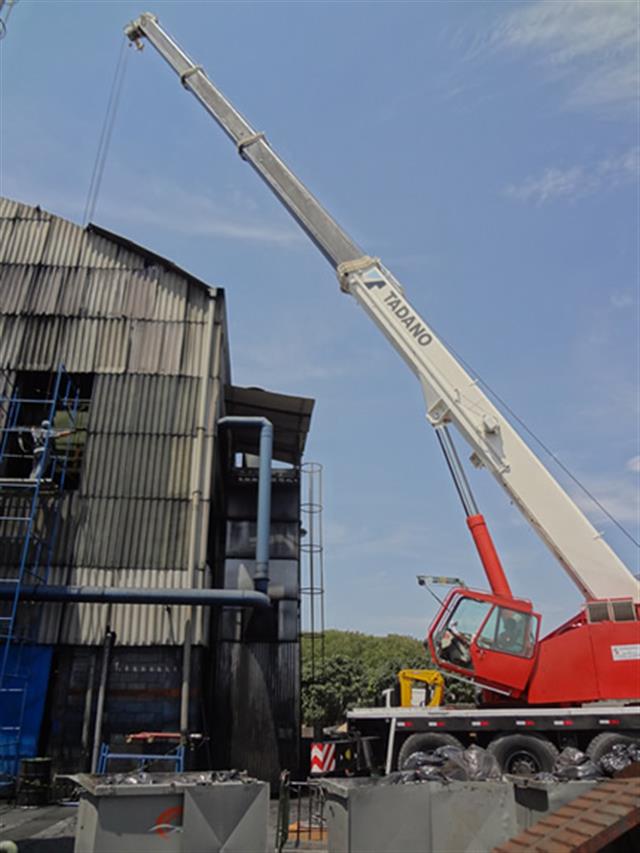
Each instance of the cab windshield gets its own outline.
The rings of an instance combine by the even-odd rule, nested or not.
[[[492,603],[464,597],[458,601],[449,617],[437,635],[435,644],[438,656],[442,659],[469,670],[473,669],[470,648],[471,642],[482,625],[492,607]]]

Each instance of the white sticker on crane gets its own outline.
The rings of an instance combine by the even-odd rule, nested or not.
[[[640,660],[640,644],[626,644],[624,645],[615,645],[611,646],[612,656],[614,661]]]

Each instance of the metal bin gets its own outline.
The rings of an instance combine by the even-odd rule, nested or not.
[[[484,853],[518,832],[512,785],[508,782],[452,782],[445,785],[437,782],[390,784],[382,779],[327,779],[322,782],[326,797],[325,812],[328,830],[329,853],[401,853]]]
[[[252,779],[218,781],[215,773],[206,772],[92,775],[82,774],[70,777],[84,789],[79,808],[74,853],[112,853],[116,850],[143,853],[158,851],[165,853],[266,853],[269,794],[268,783]]]

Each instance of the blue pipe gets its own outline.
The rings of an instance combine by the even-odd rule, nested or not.
[[[203,589],[154,589],[77,586],[51,586],[43,584],[32,586],[21,585],[19,599],[38,601],[82,603],[163,604],[221,607],[232,606],[266,608],[271,604],[269,597],[253,590]],[[15,585],[0,581],[0,600],[7,600],[15,594]]]
[[[254,582],[256,590],[262,593],[267,593],[269,580],[269,551],[271,508],[271,471],[273,436],[273,425],[267,418],[256,416],[229,416],[219,419],[218,424],[222,426],[247,426],[260,427],[257,522],[256,567]]]

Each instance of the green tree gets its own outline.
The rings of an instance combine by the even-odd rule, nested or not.
[[[360,704],[362,698],[366,693],[366,677],[364,669],[357,661],[344,656],[334,655],[325,658],[324,662],[316,665],[312,674],[311,660],[303,661],[302,676],[302,717],[305,724],[317,727],[337,725],[344,721],[347,710]]]
[[[383,700],[383,690],[397,685],[397,672],[402,669],[427,669],[433,667],[432,658],[418,639],[400,635],[375,636],[354,632],[329,630],[325,632],[323,645],[317,637],[313,644],[309,635],[302,635],[302,718],[306,725],[325,727],[342,723],[346,718],[346,713],[350,708],[380,705]],[[445,685],[445,702],[451,704],[473,702],[473,686],[446,676]],[[319,656],[324,646],[324,664]],[[312,667],[312,647],[315,654],[315,661]]]

